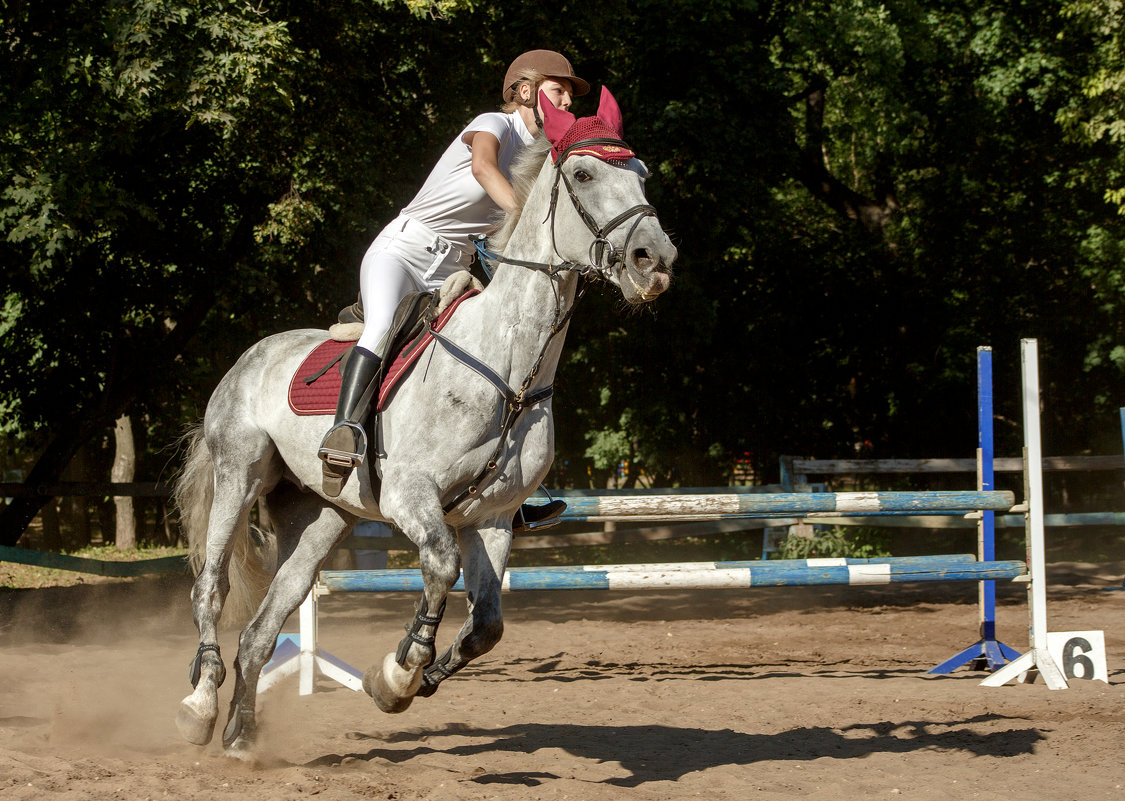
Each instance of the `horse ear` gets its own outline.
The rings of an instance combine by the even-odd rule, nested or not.
[[[540,91],[539,96],[540,106],[542,110],[543,124],[543,132],[552,145],[557,145],[573,125],[576,120],[575,116],[568,111],[555,108],[544,92]]]
[[[617,134],[618,138],[623,138],[623,123],[621,111],[615,99],[607,87],[603,85],[599,102],[597,118]]]

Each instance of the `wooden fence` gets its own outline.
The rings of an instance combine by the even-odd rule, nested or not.
[[[784,455],[781,459],[781,486],[788,490],[809,484],[809,476],[856,476],[882,474],[977,473],[976,458],[913,459],[806,459]],[[1100,471],[1125,469],[1125,456],[1118,455],[1047,457],[1043,458],[1043,470],[1047,472],[1080,471]],[[1022,457],[997,457],[993,463],[995,472],[1019,473],[1023,471]]]
[[[513,550],[562,548],[595,545],[618,545],[727,534],[785,530],[798,524],[888,526],[911,528],[972,528],[976,523],[959,516],[918,515],[880,518],[856,516],[842,517],[821,514],[812,516],[679,522],[621,527],[610,524],[581,528],[578,523],[546,532],[525,532],[514,537]],[[781,456],[781,484],[775,485],[697,489],[585,490],[559,491],[558,497],[582,504],[581,497],[613,495],[621,496],[684,493],[714,493],[765,494],[806,490],[818,486],[810,479],[836,476],[977,473],[976,459],[967,458],[893,459],[815,459]],[[0,497],[140,497],[168,499],[173,491],[170,484],[158,482],[65,482],[37,485],[3,481],[0,485]],[[1125,457],[1117,455],[1044,457],[1043,470],[1050,472],[1107,471],[1125,469]],[[1125,525],[1125,512],[1100,512],[1047,515],[1048,526]],[[351,536],[342,543],[343,549],[392,551],[413,550],[413,544],[399,533],[386,537]],[[35,557],[31,563],[95,573],[118,574],[115,566],[104,568],[70,557],[46,560]],[[995,472],[1019,473],[1023,470],[1022,458],[1004,457],[994,459]],[[1023,527],[1022,515],[997,516],[997,527]],[[15,557],[25,549],[8,549],[8,561],[24,561]],[[150,566],[156,569],[173,566],[169,563]]]

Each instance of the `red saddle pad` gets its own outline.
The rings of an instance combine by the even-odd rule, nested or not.
[[[463,301],[479,293],[476,289],[466,292],[451,303],[449,307],[438,316],[429,329],[425,330],[421,336],[413,340],[404,347],[386,372],[380,389],[376,409],[381,412],[385,407],[391,391],[409,370],[433,340],[431,331],[441,331],[453,314]]]
[[[291,380],[288,393],[289,405],[292,411],[299,415],[331,415],[335,413],[342,380],[341,372],[335,364],[325,371],[325,366],[336,360],[355,343],[350,341],[342,342],[329,339],[316,347],[299,366]],[[316,375],[322,371],[323,373],[310,382],[306,380]]]

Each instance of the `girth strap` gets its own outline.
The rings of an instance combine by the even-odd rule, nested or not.
[[[451,356],[472,369],[492,384],[504,398],[508,406],[519,403],[525,406],[529,406],[546,400],[553,396],[553,386],[549,386],[521,398],[514,392],[492,368],[438,332],[431,331],[432,336],[444,347]]]

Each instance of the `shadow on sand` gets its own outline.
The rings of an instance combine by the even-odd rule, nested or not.
[[[573,756],[602,763],[618,763],[629,775],[605,780],[610,785],[634,788],[651,782],[674,781],[690,773],[723,766],[748,766],[759,762],[862,758],[877,753],[905,754],[930,750],[959,752],[969,756],[1012,757],[1031,754],[1044,735],[1036,728],[1009,728],[985,734],[973,727],[1008,720],[1000,715],[983,715],[963,720],[942,722],[924,721],[884,722],[854,725],[839,729],[820,727],[796,728],[773,734],[749,734],[728,729],[714,730],[668,726],[606,726],[523,724],[495,729],[478,729],[455,724],[440,729],[404,732],[381,743],[426,743],[404,748],[378,747],[350,754],[329,754],[312,761],[307,766],[331,765],[349,759],[407,764],[415,758],[437,753],[464,758],[505,753],[530,755],[542,749],[562,749]],[[485,772],[474,774],[469,780],[481,784],[512,784],[534,786],[562,777],[543,771]],[[442,737],[456,738],[457,743],[441,747]],[[462,742],[469,737],[480,741],[469,744]],[[351,734],[357,740],[367,735]]]

